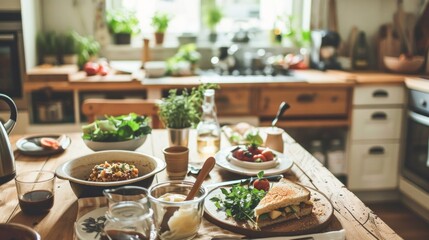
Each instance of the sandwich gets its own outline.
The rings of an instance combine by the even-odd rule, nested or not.
[[[282,222],[303,217],[312,214],[313,204],[310,200],[310,191],[302,186],[283,178],[279,182],[274,184],[273,186],[261,200],[254,210],[257,225],[260,228]]]

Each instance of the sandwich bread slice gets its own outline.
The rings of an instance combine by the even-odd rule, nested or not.
[[[283,178],[270,189],[265,196],[259,203],[254,210],[257,224],[260,228],[278,223],[312,214],[313,204],[310,200],[310,191],[302,186]]]

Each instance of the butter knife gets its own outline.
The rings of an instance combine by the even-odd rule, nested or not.
[[[265,238],[259,238],[257,239],[264,240],[344,240],[345,238],[345,231],[346,230],[342,229],[340,230],[321,233],[311,234],[306,235],[290,236],[271,237]],[[250,239],[250,238],[228,237],[216,236],[210,239],[213,240],[237,240]]]
[[[235,184],[242,183],[244,184],[251,183],[255,180],[259,178],[256,177],[253,177],[249,178],[243,179],[228,181],[216,183],[213,183],[205,185],[208,189],[214,189],[218,187],[225,186],[233,185]],[[279,181],[282,177],[283,179],[283,175],[273,175],[271,176],[263,177],[260,179],[265,179],[275,181]]]

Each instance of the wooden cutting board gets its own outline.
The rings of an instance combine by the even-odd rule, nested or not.
[[[315,189],[306,187],[311,191],[311,199],[314,204],[312,214],[301,218],[287,221],[270,226],[265,227],[260,230],[261,231],[253,229],[251,225],[245,222],[238,222],[231,218],[227,217],[224,211],[218,211],[215,205],[210,199],[213,197],[219,197],[223,196],[221,192],[220,188],[214,190],[207,196],[204,204],[205,206],[205,216],[207,220],[220,227],[236,233],[242,234],[252,238],[296,235],[309,234],[319,232],[325,229],[333,218],[333,207],[327,196]]]

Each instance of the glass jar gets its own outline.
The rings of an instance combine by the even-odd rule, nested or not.
[[[192,200],[185,200],[192,188],[194,183],[187,181],[180,181],[176,180],[159,183],[150,187],[149,190],[149,200],[154,213],[154,220],[159,239],[166,240],[188,240],[197,236],[203,217],[204,207],[204,200],[208,193],[207,187],[201,186]]]
[[[215,90],[209,89],[204,91],[204,101],[202,105],[202,115],[201,120],[197,126],[197,148],[199,153],[203,154],[212,155],[219,151],[220,147],[220,137],[221,131],[219,123],[217,119],[216,109],[215,102]]]
[[[153,216],[153,210],[150,208],[147,196],[147,189],[135,186],[125,186],[120,188],[104,190],[104,194],[108,200],[108,209],[106,213],[106,222],[104,228],[104,239],[115,240],[125,239],[136,240],[156,239],[156,233],[152,218]]]

